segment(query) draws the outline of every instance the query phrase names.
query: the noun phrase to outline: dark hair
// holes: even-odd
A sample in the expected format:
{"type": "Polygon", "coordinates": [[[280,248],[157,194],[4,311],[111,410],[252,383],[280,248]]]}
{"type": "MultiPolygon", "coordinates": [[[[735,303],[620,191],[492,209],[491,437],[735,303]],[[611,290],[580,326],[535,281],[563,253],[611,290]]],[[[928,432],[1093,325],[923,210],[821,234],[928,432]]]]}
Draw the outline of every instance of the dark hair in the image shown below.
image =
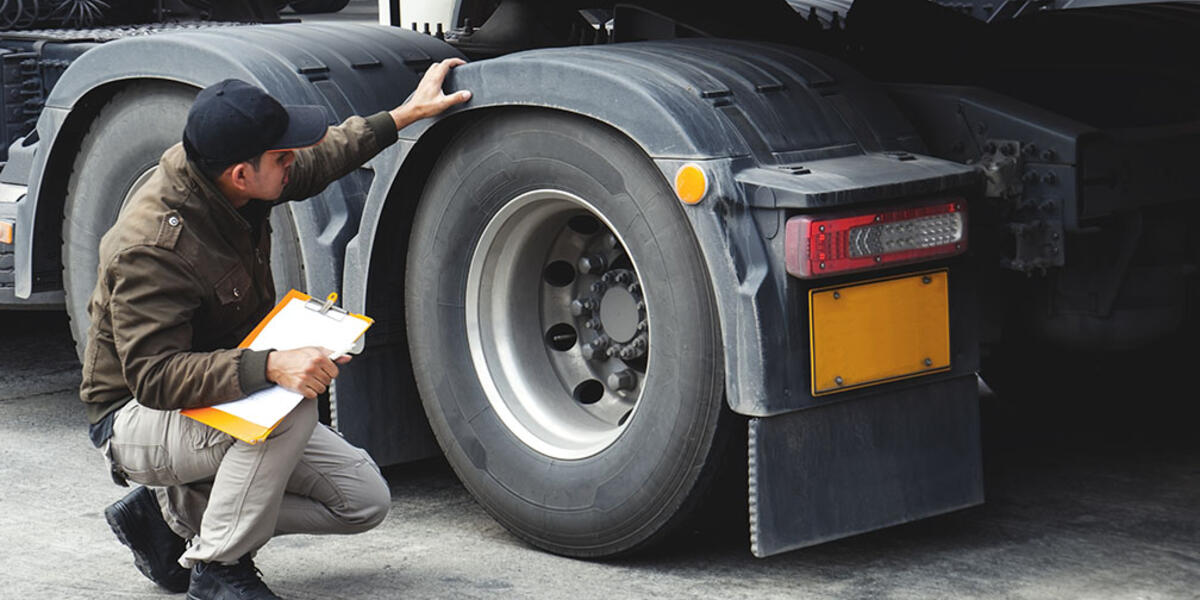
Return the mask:
{"type": "Polygon", "coordinates": [[[245,162],[251,164],[257,172],[261,167],[261,160],[264,154],[259,154],[247,160],[224,164],[201,160],[191,160],[200,172],[211,181],[216,182],[225,170],[239,162],[245,162]]]}

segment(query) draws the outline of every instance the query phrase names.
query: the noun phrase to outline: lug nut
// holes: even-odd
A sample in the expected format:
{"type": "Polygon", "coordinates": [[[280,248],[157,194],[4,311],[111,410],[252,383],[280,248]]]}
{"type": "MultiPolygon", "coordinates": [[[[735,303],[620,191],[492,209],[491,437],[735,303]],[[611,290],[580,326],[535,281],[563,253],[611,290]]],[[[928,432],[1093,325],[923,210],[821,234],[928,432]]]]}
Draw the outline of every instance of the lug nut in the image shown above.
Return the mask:
{"type": "Polygon", "coordinates": [[[587,360],[594,360],[604,357],[604,353],[598,348],[591,344],[583,344],[580,348],[583,357],[587,360]]]}
{"type": "Polygon", "coordinates": [[[576,299],[571,302],[570,309],[573,316],[579,317],[590,313],[591,309],[589,303],[576,299]]]}
{"type": "Polygon", "coordinates": [[[606,291],[608,286],[602,281],[595,281],[590,288],[593,293],[597,294],[601,294],[606,291]]]}
{"type": "Polygon", "coordinates": [[[632,371],[628,369],[624,369],[611,374],[607,378],[607,383],[609,388],[615,390],[628,390],[632,389],[636,386],[637,380],[636,374],[632,371]]]}
{"type": "Polygon", "coordinates": [[[601,271],[605,269],[606,263],[603,256],[597,255],[585,255],[579,259],[578,264],[579,270],[587,274],[593,274],[601,271]]]}

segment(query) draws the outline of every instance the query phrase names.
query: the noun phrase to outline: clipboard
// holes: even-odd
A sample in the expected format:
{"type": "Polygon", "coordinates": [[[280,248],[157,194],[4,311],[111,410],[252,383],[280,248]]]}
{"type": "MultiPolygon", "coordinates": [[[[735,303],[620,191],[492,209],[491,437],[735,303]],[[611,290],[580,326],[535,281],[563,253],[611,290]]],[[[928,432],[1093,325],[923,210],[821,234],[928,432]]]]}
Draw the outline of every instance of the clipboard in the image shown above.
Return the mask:
{"type": "MultiPolygon", "coordinates": [[[[310,346],[322,346],[332,351],[331,359],[348,353],[374,321],[369,317],[351,313],[334,305],[338,294],[332,293],[323,301],[291,289],[237,347],[255,350],[287,350],[310,346]]],[[[255,444],[267,438],[280,421],[304,398],[301,394],[276,385],[241,399],[208,407],[182,410],[181,414],[222,431],[244,442],[255,444]]]]}

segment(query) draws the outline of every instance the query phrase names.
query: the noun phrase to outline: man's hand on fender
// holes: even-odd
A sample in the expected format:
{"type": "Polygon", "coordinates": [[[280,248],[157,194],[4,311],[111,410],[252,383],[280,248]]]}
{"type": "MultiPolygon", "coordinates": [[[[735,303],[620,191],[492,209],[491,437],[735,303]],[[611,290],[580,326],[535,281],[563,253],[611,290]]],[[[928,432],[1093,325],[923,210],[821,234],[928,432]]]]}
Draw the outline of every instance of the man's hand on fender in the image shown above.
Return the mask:
{"type": "Polygon", "coordinates": [[[297,349],[282,351],[272,351],[267,358],[266,376],[268,380],[311,399],[324,392],[338,373],[337,365],[349,362],[350,356],[339,357],[336,361],[330,359],[331,351],[320,347],[305,347],[297,349]]]}
{"type": "Polygon", "coordinates": [[[428,69],[412,95],[400,106],[390,111],[398,130],[420,119],[435,116],[452,106],[465,102],[471,98],[471,91],[462,90],[448,94],[443,92],[443,83],[450,69],[466,63],[462,59],[450,58],[433,64],[428,69]]]}

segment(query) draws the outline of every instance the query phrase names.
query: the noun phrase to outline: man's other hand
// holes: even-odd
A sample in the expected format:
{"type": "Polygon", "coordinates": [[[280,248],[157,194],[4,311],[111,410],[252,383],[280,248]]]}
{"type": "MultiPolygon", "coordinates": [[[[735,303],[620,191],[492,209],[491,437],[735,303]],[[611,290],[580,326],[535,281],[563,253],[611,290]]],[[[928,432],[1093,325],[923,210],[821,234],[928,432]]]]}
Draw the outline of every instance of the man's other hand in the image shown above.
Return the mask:
{"type": "Polygon", "coordinates": [[[273,351],[268,355],[266,371],[267,379],[285,388],[301,394],[307,398],[315,398],[318,394],[323,393],[338,374],[337,364],[345,364],[351,360],[349,356],[340,357],[335,361],[330,359],[331,351],[320,347],[306,347],[297,349],[284,351],[273,351]]]}
{"type": "Polygon", "coordinates": [[[451,69],[465,63],[462,59],[450,58],[433,64],[428,69],[412,95],[400,106],[390,111],[398,130],[418,120],[437,115],[452,106],[465,102],[471,98],[471,92],[466,90],[445,94],[442,89],[445,78],[451,69]]]}

